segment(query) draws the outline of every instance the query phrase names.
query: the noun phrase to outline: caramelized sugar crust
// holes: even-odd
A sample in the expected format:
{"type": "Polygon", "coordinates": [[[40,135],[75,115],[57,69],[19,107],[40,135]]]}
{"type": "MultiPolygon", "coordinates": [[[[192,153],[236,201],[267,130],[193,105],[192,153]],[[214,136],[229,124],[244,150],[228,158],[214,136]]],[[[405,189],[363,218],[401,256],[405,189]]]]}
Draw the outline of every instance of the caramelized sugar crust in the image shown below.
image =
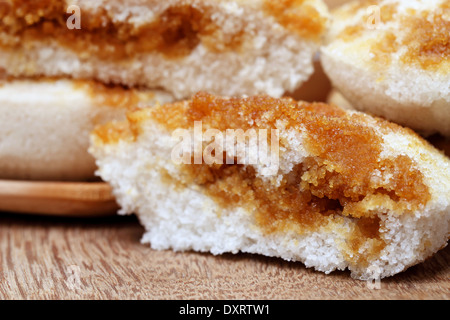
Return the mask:
{"type": "Polygon", "coordinates": [[[438,13],[424,13],[419,17],[412,17],[409,19],[405,18],[403,25],[407,25],[409,28],[408,36],[403,40],[402,44],[409,44],[409,51],[403,56],[403,60],[406,64],[417,63],[425,69],[437,70],[446,63],[450,63],[450,1],[444,3],[438,13]]]}
{"type": "MultiPolygon", "coordinates": [[[[373,55],[373,61],[378,65],[389,65],[392,61],[392,54],[402,51],[400,61],[407,65],[415,65],[425,70],[447,72],[450,61],[450,0],[444,0],[440,6],[432,11],[424,11],[418,12],[410,8],[406,13],[399,13],[395,4],[389,3],[380,6],[380,23],[388,23],[397,20],[399,24],[397,30],[387,31],[382,31],[382,36],[378,37],[379,30],[369,30],[364,21],[355,25],[351,25],[347,27],[340,33],[339,38],[344,41],[350,42],[361,36],[367,32],[372,32],[374,35],[371,46],[371,52],[373,55]]],[[[352,4],[348,9],[347,15],[354,14],[359,10],[364,10],[372,5],[380,5],[381,0],[370,0],[352,4]]]]}
{"type": "MultiPolygon", "coordinates": [[[[257,175],[254,167],[235,164],[213,165],[201,164],[181,165],[179,176],[165,176],[179,187],[197,185],[223,208],[243,207],[254,213],[257,225],[267,233],[291,231],[299,233],[325,227],[332,221],[343,223],[344,215],[355,221],[346,243],[342,244],[344,252],[349,260],[359,264],[366,263],[376,256],[385,246],[381,232],[382,226],[379,216],[385,213],[371,210],[367,204],[386,205],[400,214],[407,214],[429,201],[430,194],[422,175],[411,158],[404,155],[385,159],[380,158],[383,140],[373,127],[373,123],[383,130],[404,130],[395,125],[357,113],[351,114],[337,107],[320,103],[301,103],[288,98],[276,99],[264,95],[242,99],[224,99],[200,92],[190,101],[144,110],[131,114],[127,123],[123,123],[119,126],[105,126],[98,129],[96,134],[105,143],[113,143],[119,139],[134,140],[139,136],[143,120],[150,118],[161,124],[169,131],[181,128],[192,128],[195,121],[202,121],[203,128],[214,128],[223,131],[227,129],[272,129],[281,124],[285,130],[305,131],[305,145],[310,156],[288,173],[283,175],[279,184],[257,175]],[[359,252],[364,245],[364,253],[359,252]]],[[[286,147],[288,143],[281,138],[279,146],[286,147]]]]}
{"type": "Polygon", "coordinates": [[[305,0],[279,0],[275,1],[271,0],[266,0],[264,4],[264,8],[267,14],[273,16],[279,24],[283,26],[287,29],[297,33],[303,37],[318,40],[325,31],[327,22],[327,18],[323,17],[312,4],[305,0]]]}

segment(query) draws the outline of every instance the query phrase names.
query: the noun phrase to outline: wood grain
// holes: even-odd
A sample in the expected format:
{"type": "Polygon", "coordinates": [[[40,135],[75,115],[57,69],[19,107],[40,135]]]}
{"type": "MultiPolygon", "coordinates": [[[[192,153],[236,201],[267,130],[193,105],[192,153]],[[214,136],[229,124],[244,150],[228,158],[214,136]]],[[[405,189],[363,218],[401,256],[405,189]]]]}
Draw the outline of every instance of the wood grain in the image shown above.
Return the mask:
{"type": "Polygon", "coordinates": [[[155,251],[139,242],[143,231],[135,217],[120,217],[88,219],[79,219],[15,215],[3,213],[0,217],[0,299],[270,299],[450,299],[450,248],[446,248],[425,262],[391,278],[381,280],[380,289],[369,289],[366,282],[351,279],[348,272],[335,272],[328,275],[305,268],[301,263],[287,262],[279,259],[247,254],[228,254],[220,256],[193,252],[177,253],[170,251],[155,251]]]}
{"type": "Polygon", "coordinates": [[[112,215],[117,212],[118,208],[110,186],[102,182],[88,182],[84,183],[72,182],[51,182],[0,180],[0,211],[6,211],[38,214],[79,217],[112,215]]]}

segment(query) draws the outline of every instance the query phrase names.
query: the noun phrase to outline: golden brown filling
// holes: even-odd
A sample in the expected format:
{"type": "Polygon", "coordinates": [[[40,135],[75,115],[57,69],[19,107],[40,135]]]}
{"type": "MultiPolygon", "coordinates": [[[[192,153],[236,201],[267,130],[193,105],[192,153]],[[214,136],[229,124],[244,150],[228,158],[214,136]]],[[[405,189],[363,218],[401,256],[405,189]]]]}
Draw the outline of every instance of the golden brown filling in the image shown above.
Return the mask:
{"type": "Polygon", "coordinates": [[[66,13],[65,3],[61,1],[50,0],[46,1],[13,1],[12,4],[0,6],[0,32],[9,35],[1,38],[0,46],[11,47],[18,46],[27,41],[51,39],[55,40],[62,45],[86,56],[94,55],[102,59],[126,59],[138,53],[145,53],[155,51],[162,53],[167,57],[174,58],[186,56],[198,45],[202,43],[210,49],[215,51],[238,50],[243,40],[243,31],[232,34],[224,34],[221,28],[214,23],[211,18],[211,10],[206,7],[183,4],[169,8],[152,22],[138,27],[129,23],[114,22],[105,9],[96,12],[82,11],[81,29],[67,29],[66,22],[70,15],[66,13]]]}
{"type": "Polygon", "coordinates": [[[404,62],[408,64],[413,63],[419,63],[425,69],[438,70],[442,62],[450,62],[450,9],[447,2],[447,7],[442,8],[444,13],[438,14],[433,14],[429,19],[428,14],[422,14],[422,16],[416,18],[412,17],[405,21],[404,25],[408,26],[408,36],[403,40],[403,44],[409,44],[409,50],[402,58],[404,62]]]}
{"type": "Polygon", "coordinates": [[[324,33],[326,27],[327,19],[319,14],[316,8],[309,4],[304,0],[279,0],[275,1],[271,0],[266,0],[264,4],[265,10],[267,14],[275,17],[276,21],[287,29],[297,33],[303,37],[316,40],[324,33]]]}
{"type": "MultiPolygon", "coordinates": [[[[298,103],[290,99],[276,99],[264,96],[252,97],[244,99],[224,99],[199,92],[191,101],[156,108],[132,114],[127,125],[118,127],[106,126],[98,130],[97,134],[104,142],[111,143],[118,139],[135,139],[140,133],[139,121],[149,117],[164,125],[169,130],[192,127],[195,121],[202,121],[202,126],[222,130],[228,129],[275,128],[275,121],[282,121],[288,128],[305,128],[307,133],[307,147],[311,155],[282,178],[280,185],[276,185],[256,175],[254,167],[235,164],[214,165],[200,164],[182,165],[179,176],[167,178],[181,188],[193,184],[201,186],[202,190],[224,208],[243,207],[254,213],[257,224],[267,233],[290,230],[300,233],[327,225],[331,220],[340,221],[346,216],[355,220],[355,228],[343,246],[355,255],[349,255],[348,259],[357,263],[367,262],[384,248],[385,244],[380,234],[380,220],[377,214],[384,214],[367,209],[364,201],[379,201],[392,204],[399,214],[408,212],[406,205],[410,205],[410,211],[429,201],[430,194],[420,171],[416,169],[414,161],[405,156],[381,160],[382,139],[373,128],[367,125],[368,117],[360,114],[351,115],[336,107],[319,103],[298,103]],[[381,179],[374,179],[373,173],[378,170],[381,179]],[[364,253],[357,253],[364,244],[364,253]],[[387,175],[391,177],[387,183],[384,179],[387,175]]],[[[378,118],[374,123],[387,130],[404,130],[378,118]]],[[[284,147],[285,143],[281,138],[280,145],[284,147]]]]}
{"type": "MultiPolygon", "coordinates": [[[[397,52],[402,48],[407,48],[406,52],[401,56],[401,61],[406,64],[411,65],[415,64],[426,70],[438,71],[439,70],[445,72],[445,68],[441,68],[442,64],[450,62],[450,21],[448,17],[450,13],[449,1],[444,1],[440,8],[436,8],[434,12],[426,11],[419,13],[411,9],[408,13],[401,15],[397,15],[397,10],[395,4],[387,4],[380,7],[380,22],[383,23],[389,22],[395,19],[399,20],[399,33],[406,36],[402,38],[398,37],[394,31],[390,32],[385,32],[383,36],[375,40],[371,46],[371,52],[374,56],[373,60],[379,65],[387,65],[391,62],[393,53],[397,52]]],[[[356,25],[349,26],[342,31],[339,36],[343,41],[351,41],[363,35],[363,33],[368,31],[365,23],[360,23],[356,25]]],[[[381,2],[372,0],[351,8],[353,11],[363,9],[370,5],[378,4],[381,2]]]]}
{"type": "MultiPolygon", "coordinates": [[[[113,21],[106,9],[99,9],[95,12],[82,11],[81,18],[81,29],[68,29],[66,23],[71,14],[66,13],[67,5],[65,1],[57,0],[31,1],[19,0],[14,0],[7,2],[0,2],[0,35],[0,46],[7,47],[17,47],[28,41],[51,39],[85,57],[94,56],[104,59],[126,59],[138,53],[159,52],[169,58],[177,58],[187,56],[201,43],[211,51],[218,52],[241,49],[245,34],[244,28],[228,33],[211,19],[212,9],[205,4],[201,3],[192,4],[181,1],[179,5],[169,7],[152,22],[143,25],[137,26],[130,23],[113,21]]],[[[326,21],[313,6],[302,0],[293,0],[271,1],[267,0],[264,4],[266,14],[275,17],[275,20],[287,29],[297,33],[306,38],[317,40],[324,33],[326,21]]]]}

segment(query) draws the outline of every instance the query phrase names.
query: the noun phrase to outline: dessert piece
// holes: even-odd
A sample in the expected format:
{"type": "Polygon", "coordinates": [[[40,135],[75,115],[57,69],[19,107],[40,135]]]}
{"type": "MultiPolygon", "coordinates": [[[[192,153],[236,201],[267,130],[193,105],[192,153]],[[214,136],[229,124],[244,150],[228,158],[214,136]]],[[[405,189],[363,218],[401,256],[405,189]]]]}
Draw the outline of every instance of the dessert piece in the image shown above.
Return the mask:
{"type": "Polygon", "coordinates": [[[89,134],[95,126],[116,119],[125,119],[126,112],[143,105],[147,106],[159,102],[167,102],[172,101],[172,97],[166,93],[159,91],[142,90],[108,86],[91,81],[81,81],[46,79],[38,80],[10,80],[0,83],[0,179],[66,180],[76,181],[96,178],[94,174],[96,169],[94,159],[87,151],[89,144],[89,134]]]}
{"type": "Polygon", "coordinates": [[[371,0],[352,2],[333,11],[333,21],[326,44],[321,51],[321,57],[324,69],[337,89],[356,107],[360,110],[384,117],[389,120],[411,128],[425,135],[437,133],[450,137],[450,0],[421,1],[417,0],[371,0]]]}
{"type": "Polygon", "coordinates": [[[165,89],[177,98],[186,98],[201,90],[228,95],[247,95],[262,93],[279,96],[300,86],[313,72],[313,57],[322,42],[328,23],[328,9],[321,0],[284,0],[280,1],[264,0],[251,1],[231,0],[142,0],[124,1],[58,0],[36,1],[11,0],[0,4],[0,68],[4,68],[11,76],[69,76],[81,79],[94,79],[107,83],[165,89]]]}
{"type": "Polygon", "coordinates": [[[303,262],[307,266],[328,273],[337,269],[350,269],[353,277],[360,279],[392,276],[425,259],[447,245],[450,229],[450,160],[411,130],[356,111],[342,109],[329,104],[297,102],[289,98],[278,99],[267,96],[256,96],[245,98],[226,98],[199,92],[190,100],[144,109],[128,114],[126,121],[106,124],[95,129],[91,137],[90,151],[96,158],[99,176],[110,184],[121,207],[121,214],[135,213],[146,230],[141,240],[155,249],[191,250],[210,252],[214,254],[248,252],[303,262]]]}

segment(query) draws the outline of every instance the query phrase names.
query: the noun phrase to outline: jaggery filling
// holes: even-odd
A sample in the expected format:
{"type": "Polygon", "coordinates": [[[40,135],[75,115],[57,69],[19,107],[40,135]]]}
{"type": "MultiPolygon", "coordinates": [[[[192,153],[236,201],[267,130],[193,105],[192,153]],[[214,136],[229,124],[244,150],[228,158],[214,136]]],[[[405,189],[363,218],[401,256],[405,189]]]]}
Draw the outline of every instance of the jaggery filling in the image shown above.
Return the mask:
{"type": "Polygon", "coordinates": [[[12,4],[0,6],[0,32],[7,36],[0,37],[0,46],[9,47],[19,46],[28,41],[51,39],[56,40],[60,44],[86,57],[95,56],[104,59],[126,59],[138,53],[159,52],[170,58],[177,58],[186,56],[201,43],[215,51],[238,50],[243,40],[243,32],[239,31],[232,34],[226,34],[211,19],[211,10],[206,7],[183,4],[170,7],[152,22],[138,26],[131,23],[113,21],[106,9],[100,9],[96,12],[82,11],[81,18],[81,29],[68,29],[66,23],[70,15],[66,13],[65,3],[61,1],[50,1],[13,1],[12,4]]]}
{"type": "Polygon", "coordinates": [[[417,63],[425,69],[438,70],[444,62],[449,63],[450,59],[450,10],[447,3],[447,7],[442,6],[442,13],[436,14],[423,13],[421,17],[411,17],[403,24],[409,27],[408,36],[403,41],[404,44],[409,43],[409,51],[402,57],[402,61],[408,64],[417,63]]]}
{"type": "MultiPolygon", "coordinates": [[[[200,92],[192,100],[138,112],[129,118],[128,129],[117,128],[119,138],[139,136],[139,121],[149,117],[164,125],[167,129],[192,128],[194,121],[202,121],[204,128],[215,128],[223,131],[227,129],[274,128],[276,124],[282,123],[285,129],[306,130],[306,147],[311,155],[282,177],[281,182],[277,184],[256,174],[254,167],[236,164],[182,164],[179,176],[170,176],[171,182],[183,187],[197,185],[223,208],[243,207],[254,213],[257,225],[268,233],[291,230],[300,233],[326,226],[331,221],[343,221],[345,216],[355,221],[355,227],[344,246],[349,253],[348,260],[363,264],[376,256],[385,245],[380,232],[381,224],[378,214],[364,204],[367,200],[387,202],[394,204],[400,215],[426,203],[430,198],[429,191],[423,180],[423,174],[415,168],[414,161],[405,155],[389,159],[380,159],[383,140],[368,123],[368,119],[385,130],[404,130],[381,119],[374,120],[362,114],[349,114],[337,107],[320,103],[298,103],[291,99],[275,99],[264,95],[242,99],[224,99],[200,92]],[[364,253],[359,252],[364,245],[364,253]]],[[[109,127],[97,134],[106,142],[111,142],[115,134],[109,127]]],[[[281,137],[280,146],[286,146],[286,142],[281,137]]]]}
{"type": "MultiPolygon", "coordinates": [[[[387,31],[380,37],[375,36],[380,33],[377,29],[370,31],[366,25],[366,21],[346,27],[339,35],[340,40],[349,42],[361,37],[367,32],[373,32],[374,39],[370,49],[373,56],[372,60],[379,66],[389,65],[392,61],[392,55],[401,49],[407,48],[400,58],[401,62],[408,65],[417,65],[426,70],[444,72],[449,69],[444,66],[450,62],[450,22],[449,18],[450,14],[449,1],[444,1],[441,6],[433,11],[428,11],[418,12],[412,9],[403,14],[398,13],[394,4],[388,4],[380,7],[380,12],[381,16],[380,23],[388,23],[397,18],[399,25],[395,30],[387,31]]],[[[376,4],[380,1],[369,1],[368,4],[376,4]]],[[[357,5],[356,9],[360,9],[365,7],[357,5]]]]}
{"type": "Polygon", "coordinates": [[[271,0],[266,0],[264,4],[264,8],[267,14],[273,16],[279,24],[287,29],[297,33],[301,36],[310,39],[318,40],[325,30],[326,29],[327,19],[320,14],[315,7],[304,0],[279,0],[275,1],[271,0]]]}

